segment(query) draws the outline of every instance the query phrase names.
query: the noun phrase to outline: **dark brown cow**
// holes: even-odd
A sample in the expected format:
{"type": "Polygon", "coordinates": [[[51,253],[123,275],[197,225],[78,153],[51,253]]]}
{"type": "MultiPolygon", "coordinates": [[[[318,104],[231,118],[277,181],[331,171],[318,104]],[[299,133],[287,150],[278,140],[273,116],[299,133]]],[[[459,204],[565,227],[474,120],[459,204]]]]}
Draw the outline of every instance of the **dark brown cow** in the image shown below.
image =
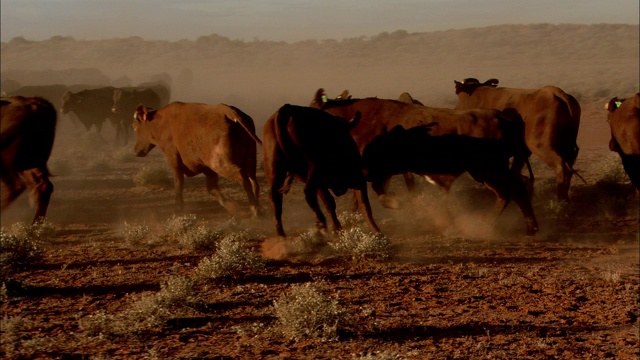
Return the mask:
{"type": "Polygon", "coordinates": [[[77,92],[68,92],[63,96],[62,103],[60,110],[62,114],[75,113],[79,120],[88,132],[94,125],[99,135],[100,134],[104,123],[108,118],[116,129],[116,142],[121,141],[124,135],[125,127],[130,122],[130,118],[125,119],[115,115],[112,111],[114,87],[109,86],[96,89],[88,89],[77,92]]]}
{"type": "Polygon", "coordinates": [[[218,186],[219,175],[242,185],[246,193],[253,215],[259,215],[259,187],[256,177],[256,142],[262,144],[255,134],[254,122],[251,117],[235,107],[223,104],[213,105],[194,103],[174,102],[157,110],[139,105],[134,116],[133,126],[136,136],[134,151],[137,156],[143,157],[156,146],[161,149],[173,172],[176,196],[176,204],[180,207],[184,205],[183,196],[184,175],[191,177],[203,173],[207,178],[207,189],[225,209],[232,213],[238,212],[239,208],[236,202],[223,196],[218,186]]]}
{"type": "Polygon", "coordinates": [[[53,190],[53,185],[50,181],[47,163],[50,156],[54,140],[57,120],[56,110],[50,102],[40,97],[27,97],[15,96],[0,98],[0,146],[2,162],[0,168],[2,187],[2,210],[9,206],[28,186],[31,190],[31,201],[37,206],[33,221],[34,223],[46,215],[48,206],[53,190]]]}
{"type": "MultiPolygon", "coordinates": [[[[113,94],[113,101],[111,110],[118,118],[127,119],[127,121],[123,124],[128,125],[131,116],[136,112],[138,105],[143,105],[150,108],[158,109],[168,104],[163,102],[159,94],[153,88],[115,88],[113,94]]],[[[127,144],[130,133],[130,126],[125,126],[119,131],[122,131],[121,138],[125,145],[127,144]]]]}
{"type": "Polygon", "coordinates": [[[349,189],[354,189],[362,213],[367,219],[376,233],[380,231],[373,219],[367,193],[367,184],[362,171],[362,164],[357,145],[349,133],[349,129],[357,124],[358,118],[349,121],[329,114],[317,109],[286,104],[268,119],[263,130],[263,150],[265,175],[270,187],[270,192],[275,214],[276,229],[279,236],[285,236],[282,224],[282,205],[283,195],[288,189],[294,176],[305,183],[304,192],[306,201],[316,215],[316,226],[322,230],[326,229],[326,219],[319,207],[318,198],[319,194],[331,216],[334,230],[341,230],[341,225],[336,214],[336,203],[329,190],[337,196],[341,196],[349,189]]]}
{"type": "Polygon", "coordinates": [[[608,110],[608,120],[611,130],[611,138],[609,144],[610,150],[618,152],[621,158],[623,166],[636,190],[640,191],[640,118],[639,113],[640,93],[636,93],[633,97],[626,99],[613,98],[605,105],[605,109],[608,110]]]}
{"type": "MultiPolygon", "coordinates": [[[[482,109],[460,110],[433,108],[391,100],[373,98],[342,100],[327,100],[323,90],[319,88],[311,105],[322,109],[334,115],[344,118],[352,118],[357,111],[363,115],[359,124],[350,131],[363,157],[366,149],[376,138],[389,132],[399,126],[405,129],[421,126],[430,125],[430,136],[459,135],[475,138],[500,140],[507,152],[508,158],[515,155],[526,160],[528,152],[521,138],[522,130],[520,124],[496,109],[482,109]]],[[[527,191],[522,194],[510,178],[498,180],[491,177],[477,175],[478,179],[490,179],[482,182],[497,195],[497,207],[501,207],[511,197],[519,205],[527,222],[527,233],[531,234],[537,232],[537,224],[530,210],[531,204],[527,191]]],[[[391,208],[399,207],[398,201],[387,195],[386,186],[389,177],[398,173],[394,171],[387,172],[386,177],[378,174],[372,182],[372,187],[378,196],[383,206],[391,208]]],[[[387,152],[400,161],[404,158],[413,159],[417,153],[405,153],[401,150],[389,148],[387,152]]],[[[457,168],[449,172],[439,170],[432,175],[448,175],[448,178],[456,178],[462,173],[457,168]]],[[[426,166],[418,171],[406,170],[421,175],[431,175],[423,169],[430,168],[426,166]]],[[[374,163],[370,154],[369,162],[365,164],[365,173],[368,165],[374,163]]],[[[451,184],[438,184],[446,188],[451,184]]],[[[384,167],[378,170],[383,175],[384,167]]],[[[523,185],[522,179],[516,176],[523,185]]],[[[446,154],[440,154],[446,159],[446,154]]]]}
{"type": "Polygon", "coordinates": [[[576,140],[580,123],[581,109],[576,99],[559,88],[554,86],[548,86],[538,89],[520,89],[497,87],[498,79],[491,79],[482,84],[472,77],[460,82],[454,80],[458,97],[456,109],[489,108],[502,110],[509,109],[515,110],[523,120],[525,124],[524,134],[526,143],[531,152],[544,161],[556,173],[557,191],[557,198],[567,201],[571,179],[574,172],[573,166],[577,157],[579,150],[576,140]]]}

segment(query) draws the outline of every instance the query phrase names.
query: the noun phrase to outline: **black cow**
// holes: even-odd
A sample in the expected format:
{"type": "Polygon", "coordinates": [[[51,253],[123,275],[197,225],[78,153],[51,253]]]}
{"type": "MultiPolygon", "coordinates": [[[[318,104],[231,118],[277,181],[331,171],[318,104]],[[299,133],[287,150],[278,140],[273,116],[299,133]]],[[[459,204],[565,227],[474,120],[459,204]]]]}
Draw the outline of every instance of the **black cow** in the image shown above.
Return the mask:
{"type": "Polygon", "coordinates": [[[326,219],[319,207],[317,197],[319,194],[332,218],[334,230],[341,230],[341,225],[336,214],[336,203],[329,190],[337,196],[341,196],[349,189],[354,189],[361,211],[376,233],[380,231],[373,219],[367,192],[367,184],[363,174],[361,160],[357,145],[348,130],[357,124],[359,116],[349,121],[317,109],[286,104],[273,114],[267,121],[263,130],[263,150],[265,175],[270,187],[270,194],[275,213],[276,229],[279,236],[285,236],[282,224],[282,206],[283,194],[289,189],[294,176],[305,183],[304,193],[306,201],[316,215],[316,226],[322,230],[326,229],[326,219]]]}

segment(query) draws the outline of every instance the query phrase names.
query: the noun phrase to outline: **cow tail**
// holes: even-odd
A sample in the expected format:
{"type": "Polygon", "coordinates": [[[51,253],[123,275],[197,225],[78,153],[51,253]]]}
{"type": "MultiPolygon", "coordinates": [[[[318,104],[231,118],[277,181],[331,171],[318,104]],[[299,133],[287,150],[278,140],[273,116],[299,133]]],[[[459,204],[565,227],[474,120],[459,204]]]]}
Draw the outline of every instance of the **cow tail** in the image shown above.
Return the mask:
{"type": "MultiPolygon", "coordinates": [[[[289,108],[285,104],[275,115],[274,121],[275,123],[274,129],[278,146],[285,157],[291,156],[291,150],[294,146],[288,134],[287,127],[290,119],[289,108]]],[[[283,186],[278,190],[283,194],[287,193],[290,189],[294,178],[294,174],[288,171],[283,186]]]]}
{"type": "Polygon", "coordinates": [[[254,141],[262,147],[262,142],[257,136],[251,126],[247,122],[247,117],[249,116],[243,113],[233,106],[228,106],[235,112],[230,117],[229,114],[225,114],[226,118],[231,121],[239,124],[254,141]]]}
{"type": "Polygon", "coordinates": [[[525,159],[525,163],[528,169],[529,173],[529,181],[532,185],[534,182],[534,176],[530,162],[528,157],[526,158],[525,159]]]}

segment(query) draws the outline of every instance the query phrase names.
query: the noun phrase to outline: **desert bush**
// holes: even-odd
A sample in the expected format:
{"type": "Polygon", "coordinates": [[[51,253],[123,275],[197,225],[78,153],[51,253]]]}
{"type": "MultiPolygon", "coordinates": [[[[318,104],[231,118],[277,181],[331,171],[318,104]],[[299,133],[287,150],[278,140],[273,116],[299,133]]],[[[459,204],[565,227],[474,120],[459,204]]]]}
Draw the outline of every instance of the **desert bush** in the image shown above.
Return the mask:
{"type": "Polygon", "coordinates": [[[211,251],[215,250],[218,243],[225,235],[223,231],[219,230],[213,230],[201,225],[197,227],[190,229],[179,238],[180,243],[185,245],[195,251],[211,251]]]}
{"type": "Polygon", "coordinates": [[[152,166],[143,166],[138,172],[133,175],[132,179],[135,185],[140,186],[166,186],[171,184],[171,180],[169,176],[169,172],[164,167],[152,166]]]}
{"type": "Polygon", "coordinates": [[[8,232],[4,228],[0,229],[0,263],[3,267],[3,273],[9,269],[13,265],[37,262],[41,259],[43,254],[42,245],[53,238],[54,232],[54,225],[44,220],[42,220],[30,225],[21,222],[13,224],[8,232]]]}
{"type": "Polygon", "coordinates": [[[166,236],[176,239],[185,234],[196,225],[197,220],[195,214],[182,215],[176,215],[174,214],[167,220],[164,227],[166,236]]]}
{"type": "Polygon", "coordinates": [[[244,231],[227,235],[218,243],[217,249],[215,254],[209,257],[204,258],[198,265],[196,271],[196,276],[201,279],[210,279],[231,276],[236,276],[242,273],[253,272],[261,269],[264,265],[264,261],[257,253],[247,248],[245,244],[247,235],[244,231]]]}
{"type": "Polygon", "coordinates": [[[308,253],[313,252],[327,245],[327,241],[321,232],[320,232],[315,229],[302,233],[297,237],[293,241],[294,247],[298,253],[308,253]]]}
{"type": "Polygon", "coordinates": [[[146,225],[134,225],[130,224],[125,221],[124,224],[123,236],[126,241],[132,245],[138,245],[142,243],[142,241],[146,239],[150,233],[150,228],[146,225]]]}
{"type": "Polygon", "coordinates": [[[121,312],[115,315],[110,315],[102,310],[93,315],[88,316],[79,320],[79,328],[88,336],[106,335],[121,336],[139,332],[152,327],[161,325],[173,316],[177,310],[187,305],[193,300],[193,281],[185,277],[173,276],[163,283],[159,293],[143,295],[121,312]]]}
{"type": "Polygon", "coordinates": [[[404,359],[404,358],[395,352],[389,351],[381,351],[383,352],[369,353],[365,354],[358,357],[354,358],[354,360],[397,360],[404,359]]]}
{"type": "Polygon", "coordinates": [[[3,349],[6,353],[6,355],[10,357],[19,352],[22,341],[20,333],[21,332],[28,328],[28,322],[23,318],[19,316],[9,317],[5,316],[2,320],[2,334],[0,337],[3,349]]]}
{"type": "Polygon", "coordinates": [[[354,258],[371,257],[383,259],[390,257],[392,253],[389,240],[385,235],[381,234],[374,235],[374,234],[365,232],[359,228],[354,228],[338,232],[338,240],[330,244],[334,251],[341,256],[348,256],[354,258]]]}
{"type": "Polygon", "coordinates": [[[337,340],[337,328],[348,320],[348,313],[339,306],[337,299],[326,296],[322,291],[320,285],[313,283],[307,283],[300,285],[294,285],[289,292],[282,295],[273,302],[273,308],[279,323],[279,328],[285,337],[296,340],[308,337],[316,339],[329,340],[337,340]]]}

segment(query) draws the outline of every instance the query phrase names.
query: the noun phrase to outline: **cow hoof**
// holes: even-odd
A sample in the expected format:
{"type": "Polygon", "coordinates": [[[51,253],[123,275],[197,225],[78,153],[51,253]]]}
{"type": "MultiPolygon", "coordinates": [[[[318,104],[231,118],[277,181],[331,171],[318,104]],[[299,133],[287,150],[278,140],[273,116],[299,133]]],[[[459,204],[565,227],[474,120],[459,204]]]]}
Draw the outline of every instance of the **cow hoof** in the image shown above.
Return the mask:
{"type": "Polygon", "coordinates": [[[393,197],[391,197],[386,195],[382,195],[378,198],[383,207],[393,209],[400,209],[401,205],[399,200],[393,197]]]}

